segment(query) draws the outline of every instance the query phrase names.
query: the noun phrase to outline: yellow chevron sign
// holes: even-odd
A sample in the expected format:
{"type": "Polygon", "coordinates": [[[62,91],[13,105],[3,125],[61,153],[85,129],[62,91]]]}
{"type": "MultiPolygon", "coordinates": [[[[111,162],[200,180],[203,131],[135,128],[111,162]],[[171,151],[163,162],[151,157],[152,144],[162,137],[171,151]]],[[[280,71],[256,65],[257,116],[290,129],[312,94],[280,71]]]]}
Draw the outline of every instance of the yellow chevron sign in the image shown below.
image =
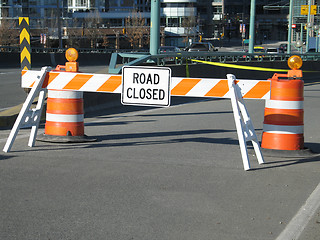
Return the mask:
{"type": "Polygon", "coordinates": [[[27,58],[28,62],[31,62],[31,57],[30,53],[26,47],[24,47],[24,48],[21,52],[21,56],[20,54],[21,58],[21,62],[26,58],[27,58]]]}
{"type": "Polygon", "coordinates": [[[29,17],[19,17],[19,25],[21,25],[22,21],[24,21],[28,24],[26,25],[29,25],[29,17]]]}
{"type": "Polygon", "coordinates": [[[20,44],[22,43],[25,38],[26,40],[30,45],[30,35],[26,28],[23,28],[23,29],[20,34],[20,44]]]}
{"type": "Polygon", "coordinates": [[[20,35],[20,57],[21,69],[26,70],[31,69],[31,49],[30,42],[29,23],[29,18],[27,17],[19,17],[20,35]]]}

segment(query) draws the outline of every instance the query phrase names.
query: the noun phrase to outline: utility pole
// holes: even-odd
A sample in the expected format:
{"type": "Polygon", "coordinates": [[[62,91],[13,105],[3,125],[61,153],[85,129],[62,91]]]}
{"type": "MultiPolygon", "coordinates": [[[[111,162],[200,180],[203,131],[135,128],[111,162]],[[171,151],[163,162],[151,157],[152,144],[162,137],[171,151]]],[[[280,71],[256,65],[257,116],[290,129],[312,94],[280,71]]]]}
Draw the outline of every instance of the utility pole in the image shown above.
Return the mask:
{"type": "Polygon", "coordinates": [[[255,0],[251,0],[250,13],[250,21],[249,38],[249,53],[253,53],[254,51],[255,32],[255,18],[256,2],[255,0]]]}

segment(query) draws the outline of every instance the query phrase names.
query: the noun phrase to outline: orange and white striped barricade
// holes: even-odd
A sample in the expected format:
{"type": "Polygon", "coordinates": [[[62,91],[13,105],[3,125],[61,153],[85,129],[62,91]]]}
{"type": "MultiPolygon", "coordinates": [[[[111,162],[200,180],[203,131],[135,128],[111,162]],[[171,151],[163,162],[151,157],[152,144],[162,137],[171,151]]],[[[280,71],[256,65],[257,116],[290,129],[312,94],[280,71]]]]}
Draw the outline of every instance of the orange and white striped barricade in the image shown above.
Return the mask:
{"type": "MultiPolygon", "coordinates": [[[[172,77],[171,90],[171,95],[176,96],[197,97],[230,98],[230,90],[229,85],[227,79],[201,78],[202,79],[194,78],[186,78],[172,77]]],[[[270,81],[266,80],[250,80],[243,79],[239,80],[235,80],[235,84],[241,89],[241,96],[245,99],[259,99],[264,100],[270,98],[270,81]]]]}
{"type": "MultiPolygon", "coordinates": [[[[100,74],[81,73],[69,72],[58,72],[52,71],[47,74],[43,87],[49,90],[56,90],[77,91],[88,92],[111,93],[121,93],[122,81],[122,75],[100,74]]],[[[230,93],[227,79],[203,78],[192,78],[172,77],[170,86],[171,90],[171,96],[200,97],[226,98],[230,98],[230,93]]],[[[270,80],[251,80],[242,79],[234,81],[241,88],[241,94],[244,99],[259,99],[264,100],[270,98],[270,80]]],[[[34,84],[38,71],[29,70],[27,71],[22,71],[22,87],[31,89],[34,84]]]]}
{"type": "Polygon", "coordinates": [[[290,79],[290,71],[302,71],[300,70],[290,70],[288,74],[275,74],[271,79],[271,95],[269,100],[266,100],[261,147],[266,149],[281,150],[302,150],[304,147],[304,99],[303,93],[304,89],[304,82],[301,80],[302,74],[299,75],[300,77],[294,79],[290,79]]]}
{"type": "MultiPolygon", "coordinates": [[[[256,136],[248,113],[242,100],[246,98],[253,99],[270,99],[270,81],[266,80],[235,80],[235,77],[229,77],[227,79],[199,78],[186,78],[172,77],[170,87],[171,96],[202,97],[225,98],[233,99],[233,107],[235,114],[235,118],[237,129],[239,135],[240,147],[242,153],[244,166],[245,170],[249,170],[250,166],[245,142],[250,141],[257,143],[256,136]],[[239,116],[244,120],[239,120],[239,116]]],[[[91,92],[121,93],[122,87],[122,75],[98,74],[93,74],[73,72],[63,72],[51,71],[46,74],[42,87],[48,90],[91,92]]],[[[34,87],[38,71],[27,70],[22,72],[22,87],[27,88],[34,87]]],[[[263,159],[258,148],[255,148],[259,163],[263,163],[263,159]]],[[[48,119],[52,119],[50,114],[48,119]]]]}

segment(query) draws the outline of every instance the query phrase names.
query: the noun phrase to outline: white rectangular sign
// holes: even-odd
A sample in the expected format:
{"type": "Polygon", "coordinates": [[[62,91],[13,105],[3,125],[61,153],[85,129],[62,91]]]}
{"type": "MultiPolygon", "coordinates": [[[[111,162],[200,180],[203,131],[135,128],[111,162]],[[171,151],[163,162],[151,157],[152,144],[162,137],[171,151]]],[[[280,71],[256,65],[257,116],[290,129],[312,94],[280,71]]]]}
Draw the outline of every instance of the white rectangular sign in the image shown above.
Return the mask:
{"type": "Polygon", "coordinates": [[[127,105],[135,105],[154,106],[165,107],[170,106],[170,99],[171,95],[170,92],[171,72],[171,68],[161,67],[156,67],[134,66],[124,66],[122,69],[122,93],[121,100],[122,104],[127,105]]]}

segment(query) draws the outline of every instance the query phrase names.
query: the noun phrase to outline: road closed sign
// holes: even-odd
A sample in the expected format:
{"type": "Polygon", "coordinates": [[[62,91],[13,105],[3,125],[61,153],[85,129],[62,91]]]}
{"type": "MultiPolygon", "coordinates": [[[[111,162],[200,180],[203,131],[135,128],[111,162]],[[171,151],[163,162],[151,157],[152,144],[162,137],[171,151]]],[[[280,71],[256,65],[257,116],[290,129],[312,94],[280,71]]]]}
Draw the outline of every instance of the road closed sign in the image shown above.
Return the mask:
{"type": "Polygon", "coordinates": [[[170,92],[171,72],[171,68],[159,67],[154,67],[124,66],[122,69],[122,93],[121,100],[122,104],[127,105],[135,105],[152,106],[165,107],[170,106],[170,92]]]}

